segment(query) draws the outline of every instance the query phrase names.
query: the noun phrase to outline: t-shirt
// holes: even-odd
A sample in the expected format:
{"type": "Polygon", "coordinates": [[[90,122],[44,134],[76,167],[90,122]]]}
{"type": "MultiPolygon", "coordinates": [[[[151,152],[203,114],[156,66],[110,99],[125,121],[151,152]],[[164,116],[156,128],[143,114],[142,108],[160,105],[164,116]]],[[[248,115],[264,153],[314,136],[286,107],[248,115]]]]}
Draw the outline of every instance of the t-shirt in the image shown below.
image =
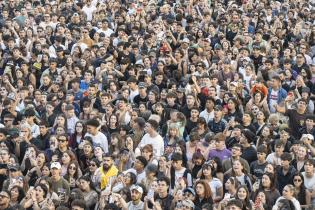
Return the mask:
{"type": "Polygon", "coordinates": [[[232,154],[231,151],[225,148],[224,150],[215,150],[217,149],[210,150],[208,157],[208,159],[215,157],[219,157],[221,161],[222,161],[231,157],[232,154]]]}
{"type": "Polygon", "coordinates": [[[302,174],[304,178],[304,183],[305,187],[309,190],[314,190],[315,186],[314,188],[315,184],[315,173],[311,178],[307,177],[305,172],[302,172],[302,174]]]}
{"type": "Polygon", "coordinates": [[[92,137],[93,142],[93,146],[100,145],[106,154],[108,151],[108,142],[107,138],[102,132],[98,132],[94,137],[92,134],[87,133],[85,136],[89,136],[92,137]]]}
{"type": "Polygon", "coordinates": [[[157,136],[153,137],[151,137],[148,133],[146,134],[145,134],[141,140],[140,144],[139,142],[139,147],[142,147],[146,145],[151,144],[153,147],[153,153],[156,157],[160,157],[164,152],[164,142],[162,137],[158,134],[157,136]]]}
{"type": "Polygon", "coordinates": [[[211,191],[213,195],[214,196],[220,196],[219,192],[219,188],[223,187],[223,185],[221,181],[219,179],[214,177],[209,183],[210,189],[211,187],[211,191]]]}
{"type": "Polygon", "coordinates": [[[67,197],[71,196],[70,195],[70,187],[69,183],[65,179],[61,177],[58,181],[53,181],[55,180],[51,179],[52,187],[52,191],[59,195],[64,192],[67,197]]]}
{"type": "Polygon", "coordinates": [[[278,101],[278,91],[274,91],[273,88],[270,94],[270,98],[269,105],[270,111],[271,113],[275,113],[276,111],[275,107],[273,106],[276,105],[277,105],[278,101]]]}
{"type": "Polygon", "coordinates": [[[128,209],[129,210],[140,210],[144,209],[144,202],[140,201],[137,205],[133,204],[133,202],[131,201],[127,203],[128,209]]]}

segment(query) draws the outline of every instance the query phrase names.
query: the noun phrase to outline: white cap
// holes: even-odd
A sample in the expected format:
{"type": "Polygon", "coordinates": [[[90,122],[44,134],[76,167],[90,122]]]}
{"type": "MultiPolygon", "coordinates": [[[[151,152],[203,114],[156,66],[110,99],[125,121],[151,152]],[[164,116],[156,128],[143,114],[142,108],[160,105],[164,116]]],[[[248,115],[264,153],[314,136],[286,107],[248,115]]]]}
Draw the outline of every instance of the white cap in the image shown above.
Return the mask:
{"type": "Polygon", "coordinates": [[[142,194],[143,194],[143,190],[141,186],[137,185],[133,184],[135,185],[133,185],[130,187],[130,191],[135,190],[142,194]]]}
{"type": "Polygon", "coordinates": [[[58,162],[53,162],[52,164],[51,162],[50,168],[53,169],[54,168],[61,169],[61,164],[58,162]]]}

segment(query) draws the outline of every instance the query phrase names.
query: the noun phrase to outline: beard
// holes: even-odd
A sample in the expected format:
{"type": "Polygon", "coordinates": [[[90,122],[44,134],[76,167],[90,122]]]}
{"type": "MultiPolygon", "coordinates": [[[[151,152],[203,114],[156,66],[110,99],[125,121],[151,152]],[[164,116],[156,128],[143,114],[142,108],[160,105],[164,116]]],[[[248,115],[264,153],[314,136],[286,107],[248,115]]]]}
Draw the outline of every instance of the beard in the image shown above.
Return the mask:
{"type": "Polygon", "coordinates": [[[103,164],[103,169],[108,170],[111,166],[106,164],[103,164]]]}

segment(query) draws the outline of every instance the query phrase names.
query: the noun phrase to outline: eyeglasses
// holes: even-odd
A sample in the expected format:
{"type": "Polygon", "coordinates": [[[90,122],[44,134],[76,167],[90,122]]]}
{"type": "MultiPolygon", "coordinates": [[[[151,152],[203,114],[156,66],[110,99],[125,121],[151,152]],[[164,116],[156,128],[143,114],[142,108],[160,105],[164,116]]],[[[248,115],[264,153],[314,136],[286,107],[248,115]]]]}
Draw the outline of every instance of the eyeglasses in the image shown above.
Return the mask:
{"type": "Polygon", "coordinates": [[[66,142],[68,140],[64,139],[58,139],[58,142],[66,142]]]}
{"type": "Polygon", "coordinates": [[[70,166],[69,169],[74,170],[76,170],[76,167],[70,166]]]}
{"type": "Polygon", "coordinates": [[[295,179],[292,181],[297,182],[302,182],[302,180],[300,179],[295,179]]]}

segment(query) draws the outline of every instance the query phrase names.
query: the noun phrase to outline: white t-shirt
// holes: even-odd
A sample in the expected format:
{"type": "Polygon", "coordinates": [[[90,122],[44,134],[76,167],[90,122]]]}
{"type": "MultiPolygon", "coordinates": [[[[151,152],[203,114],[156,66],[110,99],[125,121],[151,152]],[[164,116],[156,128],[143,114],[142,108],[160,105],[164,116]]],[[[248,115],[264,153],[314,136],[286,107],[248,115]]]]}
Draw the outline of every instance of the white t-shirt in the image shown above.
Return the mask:
{"type": "Polygon", "coordinates": [[[138,146],[138,147],[142,147],[146,145],[151,144],[153,147],[153,153],[155,157],[159,157],[164,154],[164,143],[163,139],[159,134],[153,138],[147,133],[142,137],[141,141],[138,146]]]}
{"type": "Polygon", "coordinates": [[[94,136],[89,133],[88,133],[84,136],[90,136],[92,138],[93,142],[93,146],[97,145],[98,144],[102,147],[105,153],[108,153],[108,142],[107,137],[101,132],[99,132],[94,136]]]}
{"type": "Polygon", "coordinates": [[[274,107],[274,105],[277,105],[278,101],[278,91],[274,91],[273,88],[270,95],[270,100],[269,104],[270,110],[271,113],[275,113],[276,111],[274,107]]]}
{"type": "Polygon", "coordinates": [[[139,93],[138,89],[137,88],[136,90],[132,91],[134,90],[130,90],[129,101],[130,99],[131,103],[133,103],[134,97],[140,94],[139,93]]]}
{"type": "Polygon", "coordinates": [[[214,116],[214,110],[211,110],[213,111],[209,113],[206,109],[204,110],[200,113],[199,117],[203,117],[206,121],[207,124],[210,120],[213,120],[214,116]]]}
{"type": "Polygon", "coordinates": [[[314,190],[315,188],[315,174],[311,177],[313,178],[308,178],[305,173],[306,172],[302,172],[302,174],[304,178],[304,183],[305,187],[309,190],[314,190]]]}
{"type": "Polygon", "coordinates": [[[93,12],[98,9],[96,7],[92,5],[89,7],[86,5],[82,8],[82,10],[87,16],[87,21],[91,21],[93,17],[93,12]]]}
{"type": "Polygon", "coordinates": [[[212,178],[212,179],[209,183],[209,185],[211,189],[213,195],[215,196],[219,196],[219,188],[223,187],[223,185],[221,181],[217,178],[212,178]]]}

